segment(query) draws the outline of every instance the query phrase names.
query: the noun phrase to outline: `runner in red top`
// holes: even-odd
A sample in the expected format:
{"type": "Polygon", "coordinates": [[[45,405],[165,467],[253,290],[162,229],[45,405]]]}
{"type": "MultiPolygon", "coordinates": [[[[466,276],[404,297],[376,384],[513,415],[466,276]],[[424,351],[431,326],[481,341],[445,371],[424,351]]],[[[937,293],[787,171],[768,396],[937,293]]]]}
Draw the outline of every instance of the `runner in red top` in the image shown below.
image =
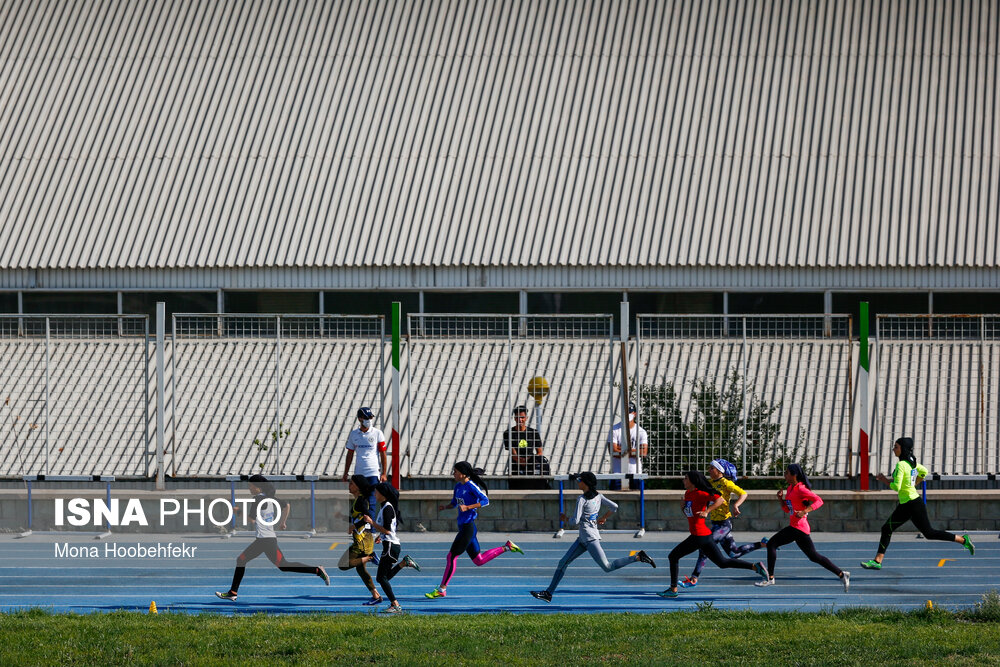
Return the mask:
{"type": "Polygon", "coordinates": [[[678,596],[677,588],[678,584],[679,561],[682,557],[700,550],[710,560],[720,568],[733,568],[754,570],[766,579],[768,574],[762,563],[754,564],[726,557],[712,537],[712,533],[704,520],[710,512],[724,503],[723,499],[711,486],[704,474],[699,471],[692,470],[686,473],[683,480],[686,491],[684,497],[683,510],[688,520],[691,535],[673,549],[669,555],[671,578],[670,588],[658,594],[662,597],[674,598],[678,596]]]}
{"type": "Polygon", "coordinates": [[[811,490],[811,486],[805,473],[799,464],[790,464],[783,475],[789,486],[787,492],[779,489],[777,496],[784,512],[789,515],[790,525],[781,530],[767,541],[769,578],[754,584],[758,586],[768,586],[776,583],[773,575],[777,549],[781,546],[794,542],[810,560],[819,564],[840,578],[845,592],[849,589],[850,573],[842,570],[825,557],[817,552],[810,536],[811,530],[806,515],[822,506],[823,500],[811,490]]]}

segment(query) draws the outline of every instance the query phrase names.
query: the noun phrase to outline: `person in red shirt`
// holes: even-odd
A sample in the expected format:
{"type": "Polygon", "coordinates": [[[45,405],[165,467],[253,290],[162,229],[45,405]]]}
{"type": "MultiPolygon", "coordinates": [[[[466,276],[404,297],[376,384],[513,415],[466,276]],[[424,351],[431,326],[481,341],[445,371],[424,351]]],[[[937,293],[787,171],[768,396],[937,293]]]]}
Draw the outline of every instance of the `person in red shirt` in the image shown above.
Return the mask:
{"type": "Polygon", "coordinates": [[[762,581],[754,583],[758,586],[769,586],[775,584],[774,573],[777,549],[781,546],[794,542],[811,561],[819,564],[840,578],[845,592],[849,591],[850,573],[842,570],[825,557],[817,552],[810,536],[811,530],[806,516],[823,505],[822,499],[811,490],[811,485],[802,467],[798,464],[790,464],[783,475],[789,486],[787,492],[779,489],[777,496],[783,510],[790,518],[790,525],[782,529],[767,541],[769,577],[762,581]]]}
{"type": "Polygon", "coordinates": [[[685,489],[683,511],[688,520],[690,536],[674,548],[669,555],[671,582],[670,588],[660,593],[660,597],[673,598],[678,597],[678,583],[679,561],[682,557],[700,551],[719,568],[733,568],[753,570],[766,579],[768,574],[762,563],[753,564],[724,556],[717,542],[712,539],[712,532],[704,520],[710,512],[724,503],[723,499],[710,484],[704,474],[699,471],[691,470],[686,473],[683,479],[685,489]]]}

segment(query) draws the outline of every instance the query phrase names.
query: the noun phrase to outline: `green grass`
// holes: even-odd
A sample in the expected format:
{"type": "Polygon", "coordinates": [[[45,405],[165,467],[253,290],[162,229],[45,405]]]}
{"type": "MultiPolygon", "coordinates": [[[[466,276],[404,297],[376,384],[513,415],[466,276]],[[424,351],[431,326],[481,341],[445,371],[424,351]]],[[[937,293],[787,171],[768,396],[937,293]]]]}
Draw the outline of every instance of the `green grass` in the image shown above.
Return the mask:
{"type": "Polygon", "coordinates": [[[510,665],[533,664],[704,664],[708,665],[857,664],[897,664],[1000,665],[1000,597],[993,591],[976,609],[957,613],[939,610],[912,612],[860,609],[818,614],[701,611],[640,615],[636,614],[413,616],[383,618],[370,615],[244,616],[118,613],[85,615],[56,615],[36,610],[0,615],[0,665],[93,664],[172,664],[195,665],[240,664],[353,664],[430,665],[459,664],[510,665]]]}

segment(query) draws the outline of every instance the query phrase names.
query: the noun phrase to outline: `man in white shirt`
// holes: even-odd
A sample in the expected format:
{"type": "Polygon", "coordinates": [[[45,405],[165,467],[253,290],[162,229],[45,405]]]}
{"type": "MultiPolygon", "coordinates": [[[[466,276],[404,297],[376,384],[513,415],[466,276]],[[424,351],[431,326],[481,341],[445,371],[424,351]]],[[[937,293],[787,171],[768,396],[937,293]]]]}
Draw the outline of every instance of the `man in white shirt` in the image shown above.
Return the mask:
{"type": "MultiPolygon", "coordinates": [[[[347,482],[351,466],[356,454],[357,458],[354,474],[364,476],[372,488],[378,483],[387,479],[387,466],[386,443],[384,435],[381,430],[373,426],[374,415],[371,409],[367,407],[361,407],[356,414],[360,423],[358,427],[350,432],[346,446],[347,454],[342,481],[347,482]]],[[[376,508],[373,490],[369,498],[369,508],[376,508]]]]}
{"type": "MultiPolygon", "coordinates": [[[[629,416],[629,434],[631,442],[631,448],[629,449],[622,430],[622,426],[620,422],[613,426],[608,437],[608,444],[612,458],[612,473],[624,473],[638,474],[642,472],[641,458],[648,456],[648,436],[646,430],[636,424],[637,409],[634,402],[630,402],[628,406],[629,416]],[[623,468],[623,459],[626,463],[623,468]]],[[[609,487],[614,491],[623,488],[620,481],[612,480],[609,487]]]]}

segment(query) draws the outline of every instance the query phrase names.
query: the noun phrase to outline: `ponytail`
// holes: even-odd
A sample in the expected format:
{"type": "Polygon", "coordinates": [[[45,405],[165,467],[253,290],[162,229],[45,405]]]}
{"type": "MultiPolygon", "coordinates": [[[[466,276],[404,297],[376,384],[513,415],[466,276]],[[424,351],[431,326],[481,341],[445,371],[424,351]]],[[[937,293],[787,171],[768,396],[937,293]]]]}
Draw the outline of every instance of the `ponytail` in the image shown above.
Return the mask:
{"type": "Polygon", "coordinates": [[[713,496],[719,496],[720,494],[711,486],[703,472],[695,470],[690,470],[685,475],[695,488],[700,491],[707,493],[713,496]]]}
{"type": "Polygon", "coordinates": [[[481,476],[486,472],[481,468],[474,468],[468,461],[461,461],[455,464],[454,469],[474,482],[484,493],[488,493],[488,489],[481,476]]]}

